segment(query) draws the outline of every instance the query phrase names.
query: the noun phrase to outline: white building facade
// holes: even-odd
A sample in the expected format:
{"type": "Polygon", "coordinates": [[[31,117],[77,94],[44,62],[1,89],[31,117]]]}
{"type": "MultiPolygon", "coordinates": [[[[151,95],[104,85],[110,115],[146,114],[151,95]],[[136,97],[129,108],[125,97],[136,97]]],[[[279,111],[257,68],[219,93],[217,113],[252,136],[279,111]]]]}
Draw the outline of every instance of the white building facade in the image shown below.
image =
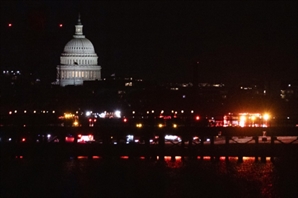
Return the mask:
{"type": "Polygon", "coordinates": [[[83,81],[90,81],[101,80],[101,66],[98,65],[98,57],[95,52],[93,44],[83,35],[83,27],[79,16],[77,25],[75,25],[75,35],[73,35],[73,39],[71,40],[65,45],[64,50],[60,57],[60,65],[57,66],[57,78],[56,83],[61,86],[74,85],[83,85],[83,81]]]}

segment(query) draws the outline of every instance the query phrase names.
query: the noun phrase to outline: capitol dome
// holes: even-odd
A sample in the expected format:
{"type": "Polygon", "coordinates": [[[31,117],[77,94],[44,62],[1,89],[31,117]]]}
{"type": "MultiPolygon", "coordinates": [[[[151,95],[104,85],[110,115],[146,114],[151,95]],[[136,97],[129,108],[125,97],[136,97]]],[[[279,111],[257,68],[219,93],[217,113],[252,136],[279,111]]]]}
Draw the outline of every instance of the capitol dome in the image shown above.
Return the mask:
{"type": "Polygon", "coordinates": [[[64,49],[64,53],[77,54],[94,54],[95,52],[93,45],[89,39],[85,38],[74,38],[68,42],[65,46],[64,49]]]}
{"type": "Polygon", "coordinates": [[[88,81],[101,80],[101,66],[98,65],[98,57],[95,52],[94,47],[90,40],[86,38],[83,34],[83,25],[81,24],[80,15],[77,23],[75,26],[75,33],[70,41],[66,44],[62,53],[60,57],[60,65],[57,66],[57,78],[56,83],[62,86],[73,85],[83,85],[83,81],[88,81]]]}

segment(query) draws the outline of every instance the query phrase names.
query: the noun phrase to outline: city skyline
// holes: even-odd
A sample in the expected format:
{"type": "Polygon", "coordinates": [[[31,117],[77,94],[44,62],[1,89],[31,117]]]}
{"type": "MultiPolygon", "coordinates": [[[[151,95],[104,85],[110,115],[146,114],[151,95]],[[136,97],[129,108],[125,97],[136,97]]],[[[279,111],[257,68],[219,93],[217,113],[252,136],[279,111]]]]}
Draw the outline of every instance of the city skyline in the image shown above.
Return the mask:
{"type": "Polygon", "coordinates": [[[143,78],[147,80],[170,81],[193,81],[194,68],[198,60],[198,81],[213,81],[228,83],[251,80],[266,81],[297,80],[297,2],[172,2],[133,2],[129,1],[119,2],[84,2],[78,1],[70,2],[66,1],[58,2],[45,1],[37,2],[15,2],[1,1],[1,29],[2,35],[1,58],[1,69],[7,69],[14,68],[23,70],[34,71],[43,78],[55,79],[56,69],[62,49],[72,36],[79,11],[80,12],[85,34],[94,45],[95,50],[99,57],[98,61],[102,68],[102,76],[106,77],[114,74],[122,76],[130,76],[143,78]]]}

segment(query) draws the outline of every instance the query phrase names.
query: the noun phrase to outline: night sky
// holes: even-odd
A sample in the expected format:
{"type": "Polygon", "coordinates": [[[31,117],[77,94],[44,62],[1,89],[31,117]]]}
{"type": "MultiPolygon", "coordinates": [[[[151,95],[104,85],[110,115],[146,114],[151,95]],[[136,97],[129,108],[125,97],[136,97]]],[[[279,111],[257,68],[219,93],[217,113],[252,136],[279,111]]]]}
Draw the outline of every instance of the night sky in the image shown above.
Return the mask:
{"type": "Polygon", "coordinates": [[[99,57],[99,63],[102,67],[102,77],[107,77],[114,73],[118,76],[132,76],[148,80],[171,81],[193,81],[193,69],[197,61],[199,61],[199,82],[209,81],[215,82],[232,83],[255,80],[260,81],[289,81],[298,79],[297,60],[297,1],[287,1],[219,2],[173,1],[160,2],[138,1],[24,1],[1,1],[1,69],[20,69],[25,72],[34,71],[40,78],[55,81],[56,67],[59,63],[61,53],[65,45],[72,38],[79,11],[81,15],[81,20],[84,26],[84,34],[92,42],[99,57]],[[64,28],[58,27],[61,22],[64,28]],[[12,27],[8,27],[8,23],[12,23],[12,27]]]}

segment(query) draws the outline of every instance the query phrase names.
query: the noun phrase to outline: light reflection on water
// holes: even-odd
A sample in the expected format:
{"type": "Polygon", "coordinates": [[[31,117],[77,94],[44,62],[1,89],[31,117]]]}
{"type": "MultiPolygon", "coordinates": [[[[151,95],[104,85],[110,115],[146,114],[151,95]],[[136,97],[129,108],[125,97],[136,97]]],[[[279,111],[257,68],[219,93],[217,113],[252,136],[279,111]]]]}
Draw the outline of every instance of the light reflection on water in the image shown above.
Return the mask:
{"type": "Polygon", "coordinates": [[[218,161],[212,161],[210,157],[192,160],[188,159],[183,160],[179,155],[174,158],[167,156],[164,157],[164,161],[156,160],[147,160],[143,157],[140,159],[130,159],[126,156],[120,159],[103,159],[99,156],[89,158],[85,156],[65,160],[50,161],[44,160],[35,160],[23,158],[14,159],[1,164],[1,191],[0,197],[14,196],[43,197],[139,197],[298,197],[296,185],[298,180],[297,171],[297,160],[291,161],[276,160],[273,164],[268,157],[265,163],[260,161],[256,162],[254,157],[243,157],[243,162],[239,163],[237,158],[230,158],[227,162],[224,157],[220,157],[218,161]]]}

